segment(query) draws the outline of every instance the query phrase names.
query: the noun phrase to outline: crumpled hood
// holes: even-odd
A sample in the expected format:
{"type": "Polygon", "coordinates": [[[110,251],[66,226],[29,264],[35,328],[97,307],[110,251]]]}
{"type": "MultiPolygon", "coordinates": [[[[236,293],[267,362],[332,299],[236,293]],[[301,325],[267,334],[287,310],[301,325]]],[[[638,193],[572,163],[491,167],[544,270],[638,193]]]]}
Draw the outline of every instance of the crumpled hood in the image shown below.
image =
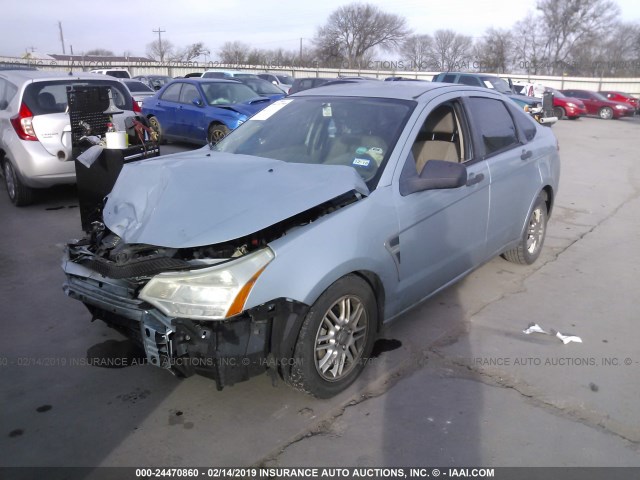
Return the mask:
{"type": "Polygon", "coordinates": [[[269,105],[273,101],[266,97],[264,98],[257,97],[257,98],[249,102],[242,103],[238,103],[226,105],[213,105],[214,107],[221,108],[234,111],[239,113],[248,117],[252,116],[269,105]]]}
{"type": "Polygon", "coordinates": [[[352,190],[368,195],[368,188],[357,172],[349,166],[299,164],[248,156],[202,150],[156,159],[151,159],[125,164],[106,203],[103,216],[105,225],[127,243],[141,243],[174,248],[185,248],[221,243],[251,234],[352,190]]]}

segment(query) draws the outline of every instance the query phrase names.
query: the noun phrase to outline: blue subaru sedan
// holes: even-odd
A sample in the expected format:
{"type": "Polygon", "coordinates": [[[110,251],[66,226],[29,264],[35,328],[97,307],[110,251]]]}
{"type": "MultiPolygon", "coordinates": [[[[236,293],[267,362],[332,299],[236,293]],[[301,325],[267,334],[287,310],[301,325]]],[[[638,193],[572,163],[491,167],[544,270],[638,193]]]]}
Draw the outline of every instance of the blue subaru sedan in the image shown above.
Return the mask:
{"type": "Polygon", "coordinates": [[[247,86],[232,80],[191,78],[176,80],[166,85],[153,96],[143,100],[142,113],[148,118],[150,125],[158,134],[160,141],[174,140],[204,145],[208,143],[215,144],[253,115],[271,103],[272,99],[260,96],[247,86]]]}

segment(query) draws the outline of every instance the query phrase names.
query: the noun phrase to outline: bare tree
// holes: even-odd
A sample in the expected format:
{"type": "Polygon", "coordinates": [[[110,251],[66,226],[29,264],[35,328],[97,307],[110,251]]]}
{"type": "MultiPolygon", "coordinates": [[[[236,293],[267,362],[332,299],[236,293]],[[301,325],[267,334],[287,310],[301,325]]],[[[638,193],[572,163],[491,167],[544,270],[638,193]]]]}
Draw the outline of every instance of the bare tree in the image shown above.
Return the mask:
{"type": "Polygon", "coordinates": [[[542,20],[539,24],[544,26],[546,39],[545,48],[545,55],[548,59],[550,73],[554,74],[563,73],[567,66],[571,64],[572,56],[578,53],[583,45],[588,44],[593,40],[609,33],[620,11],[617,5],[609,0],[539,0],[536,8],[541,14],[542,20]]]}
{"type": "Polygon", "coordinates": [[[425,70],[429,69],[429,62],[431,59],[431,52],[433,44],[433,40],[430,36],[425,34],[426,35],[411,35],[403,42],[399,50],[402,58],[408,62],[409,69],[414,70],[425,70]]]}
{"type": "Polygon", "coordinates": [[[541,21],[530,13],[525,18],[517,22],[512,29],[514,42],[513,46],[514,50],[513,64],[515,71],[532,74],[535,75],[545,73],[548,62],[545,52],[545,46],[546,42],[544,32],[540,31],[539,26],[541,21]]]}
{"type": "Polygon", "coordinates": [[[202,55],[211,53],[205,46],[203,42],[197,42],[177,51],[172,57],[172,60],[183,61],[188,62],[202,55]]]}
{"type": "Polygon", "coordinates": [[[432,60],[436,63],[438,69],[446,71],[464,69],[460,66],[466,64],[465,59],[469,55],[472,45],[472,41],[471,37],[459,34],[451,30],[437,30],[433,37],[433,43],[431,51],[432,60]]]}
{"type": "Polygon", "coordinates": [[[246,63],[248,54],[251,48],[249,45],[239,41],[225,42],[219,52],[219,56],[222,63],[231,64],[242,64],[246,63]]]}
{"type": "Polygon", "coordinates": [[[367,53],[378,47],[385,49],[392,49],[397,47],[406,37],[409,33],[405,19],[397,15],[381,11],[377,6],[370,4],[353,3],[339,8],[329,16],[326,24],[318,29],[315,40],[319,51],[330,57],[343,57],[350,68],[362,65],[362,61],[367,53]]]}
{"type": "Polygon", "coordinates": [[[511,68],[513,56],[514,42],[512,33],[509,31],[490,28],[485,32],[484,38],[474,45],[474,62],[472,67],[482,72],[506,73],[511,68]]]}
{"type": "Polygon", "coordinates": [[[146,50],[147,55],[154,60],[162,62],[171,57],[174,53],[175,48],[171,42],[167,40],[163,40],[161,43],[159,40],[155,40],[147,45],[146,50]]]}
{"type": "Polygon", "coordinates": [[[97,49],[93,49],[86,52],[85,55],[92,56],[114,56],[114,55],[113,51],[101,48],[95,48],[97,49]]]}
{"type": "Polygon", "coordinates": [[[605,45],[607,51],[606,64],[608,74],[614,76],[638,75],[640,72],[640,23],[620,23],[613,28],[611,36],[605,45]]]}

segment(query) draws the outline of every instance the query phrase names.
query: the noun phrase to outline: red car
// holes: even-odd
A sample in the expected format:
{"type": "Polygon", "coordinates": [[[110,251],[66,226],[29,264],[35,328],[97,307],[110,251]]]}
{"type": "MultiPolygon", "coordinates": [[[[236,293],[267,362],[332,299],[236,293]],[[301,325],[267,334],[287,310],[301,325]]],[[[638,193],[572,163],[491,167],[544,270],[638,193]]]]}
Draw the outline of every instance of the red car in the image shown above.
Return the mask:
{"type": "Polygon", "coordinates": [[[623,103],[626,103],[632,106],[636,112],[640,114],[640,101],[636,98],[629,94],[621,92],[615,91],[601,91],[599,93],[607,98],[612,101],[623,103]]]}
{"type": "Polygon", "coordinates": [[[626,116],[633,116],[635,112],[634,108],[627,104],[609,100],[601,94],[593,91],[568,89],[561,91],[564,95],[580,99],[584,104],[589,115],[597,115],[603,119],[617,119],[626,116]]]}
{"type": "Polygon", "coordinates": [[[573,120],[588,114],[585,104],[580,99],[567,96],[560,91],[552,88],[547,87],[546,90],[553,93],[553,105],[554,115],[559,119],[566,117],[573,120]]]}

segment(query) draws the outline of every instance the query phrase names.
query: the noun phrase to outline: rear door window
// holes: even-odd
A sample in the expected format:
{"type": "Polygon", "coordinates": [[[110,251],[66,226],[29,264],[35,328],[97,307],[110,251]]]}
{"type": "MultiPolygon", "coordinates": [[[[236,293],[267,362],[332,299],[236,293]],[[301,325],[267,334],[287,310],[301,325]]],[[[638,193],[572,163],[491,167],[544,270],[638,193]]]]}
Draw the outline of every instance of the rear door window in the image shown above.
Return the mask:
{"type": "Polygon", "coordinates": [[[477,141],[484,150],[484,156],[485,158],[503,151],[509,150],[519,144],[518,134],[513,120],[505,103],[498,99],[482,97],[469,97],[467,104],[470,111],[470,115],[477,134],[477,141]]]}
{"type": "Polygon", "coordinates": [[[180,96],[180,91],[182,87],[183,83],[181,82],[176,82],[166,88],[162,95],[161,99],[167,101],[175,102],[179,102],[180,96]]]}

